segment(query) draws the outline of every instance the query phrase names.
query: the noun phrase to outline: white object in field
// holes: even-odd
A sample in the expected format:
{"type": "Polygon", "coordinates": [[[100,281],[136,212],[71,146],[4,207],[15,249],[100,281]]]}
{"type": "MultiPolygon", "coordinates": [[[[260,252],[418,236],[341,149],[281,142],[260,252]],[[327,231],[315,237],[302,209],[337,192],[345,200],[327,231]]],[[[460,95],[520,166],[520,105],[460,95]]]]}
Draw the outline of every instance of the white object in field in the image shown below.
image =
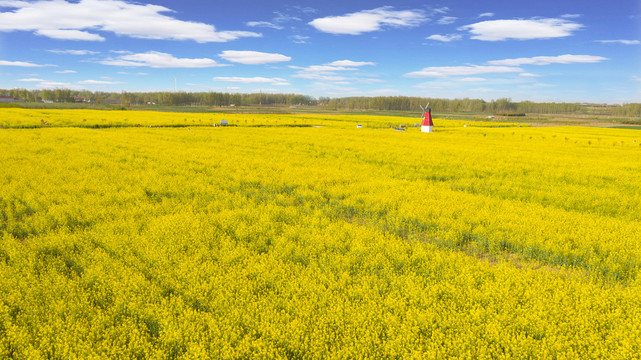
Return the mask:
{"type": "Polygon", "coordinates": [[[421,126],[421,132],[427,132],[429,133],[434,132],[433,127],[434,126],[421,126]]]}
{"type": "Polygon", "coordinates": [[[361,128],[364,126],[360,124],[359,125],[358,123],[357,128],[361,128]]]}
{"type": "Polygon", "coordinates": [[[220,123],[221,126],[225,126],[228,125],[228,120],[221,120],[220,123]]]}

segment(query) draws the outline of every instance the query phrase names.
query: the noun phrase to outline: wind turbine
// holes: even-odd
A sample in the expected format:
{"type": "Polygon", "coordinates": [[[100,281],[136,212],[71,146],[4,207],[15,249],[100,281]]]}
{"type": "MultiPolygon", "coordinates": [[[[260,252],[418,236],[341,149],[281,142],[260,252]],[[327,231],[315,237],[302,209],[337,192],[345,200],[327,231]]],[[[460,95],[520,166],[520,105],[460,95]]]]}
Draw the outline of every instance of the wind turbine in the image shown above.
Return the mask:
{"type": "Polygon", "coordinates": [[[179,77],[177,77],[172,74],[170,75],[173,77],[174,81],[174,89],[176,93],[177,91],[177,80],[181,78],[179,77]]]}

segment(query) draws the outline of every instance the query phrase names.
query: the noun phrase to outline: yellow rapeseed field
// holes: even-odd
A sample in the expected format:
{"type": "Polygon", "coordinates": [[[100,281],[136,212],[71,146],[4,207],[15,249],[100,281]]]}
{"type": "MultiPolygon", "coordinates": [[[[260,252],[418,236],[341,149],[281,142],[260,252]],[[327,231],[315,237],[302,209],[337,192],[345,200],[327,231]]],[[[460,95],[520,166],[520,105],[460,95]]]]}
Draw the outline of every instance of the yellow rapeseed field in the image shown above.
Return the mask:
{"type": "Polygon", "coordinates": [[[569,127],[538,128],[516,125],[434,119],[436,132],[426,135],[413,125],[421,119],[357,115],[300,115],[194,114],[116,111],[0,109],[0,358],[49,359],[139,358],[144,359],[324,358],[508,359],[513,358],[585,359],[589,358],[636,359],[641,351],[641,133],[637,130],[569,127]],[[230,127],[213,127],[226,119],[230,127]],[[390,129],[407,124],[407,132],[390,129]]]}

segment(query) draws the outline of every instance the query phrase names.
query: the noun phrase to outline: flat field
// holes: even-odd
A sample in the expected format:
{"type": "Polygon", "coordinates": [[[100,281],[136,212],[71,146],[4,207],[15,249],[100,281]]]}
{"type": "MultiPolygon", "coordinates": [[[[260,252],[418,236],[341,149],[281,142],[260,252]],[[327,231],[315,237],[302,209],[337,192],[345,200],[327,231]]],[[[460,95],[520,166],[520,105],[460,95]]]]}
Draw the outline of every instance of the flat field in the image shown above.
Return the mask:
{"type": "Polygon", "coordinates": [[[500,358],[639,358],[641,347],[641,132],[637,130],[571,127],[541,127],[434,119],[436,132],[425,135],[406,118],[347,115],[309,115],[191,114],[113,111],[0,109],[0,342],[0,358],[59,359],[142,358],[146,359],[305,358],[500,358]],[[224,118],[232,126],[212,127],[224,118]],[[393,131],[400,124],[410,125],[406,131],[393,131]]]}

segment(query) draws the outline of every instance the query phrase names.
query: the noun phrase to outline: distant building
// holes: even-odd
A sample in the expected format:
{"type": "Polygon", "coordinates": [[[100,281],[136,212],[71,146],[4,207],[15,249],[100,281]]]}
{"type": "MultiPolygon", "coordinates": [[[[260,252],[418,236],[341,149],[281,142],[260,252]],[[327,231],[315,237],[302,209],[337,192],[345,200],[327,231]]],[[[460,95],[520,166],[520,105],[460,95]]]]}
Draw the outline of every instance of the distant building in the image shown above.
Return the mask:
{"type": "Polygon", "coordinates": [[[11,96],[0,96],[0,103],[15,103],[17,102],[20,103],[25,101],[22,99],[15,98],[11,96]]]}
{"type": "Polygon", "coordinates": [[[111,99],[108,99],[104,100],[104,103],[107,104],[117,105],[121,104],[121,100],[111,99]]]}

